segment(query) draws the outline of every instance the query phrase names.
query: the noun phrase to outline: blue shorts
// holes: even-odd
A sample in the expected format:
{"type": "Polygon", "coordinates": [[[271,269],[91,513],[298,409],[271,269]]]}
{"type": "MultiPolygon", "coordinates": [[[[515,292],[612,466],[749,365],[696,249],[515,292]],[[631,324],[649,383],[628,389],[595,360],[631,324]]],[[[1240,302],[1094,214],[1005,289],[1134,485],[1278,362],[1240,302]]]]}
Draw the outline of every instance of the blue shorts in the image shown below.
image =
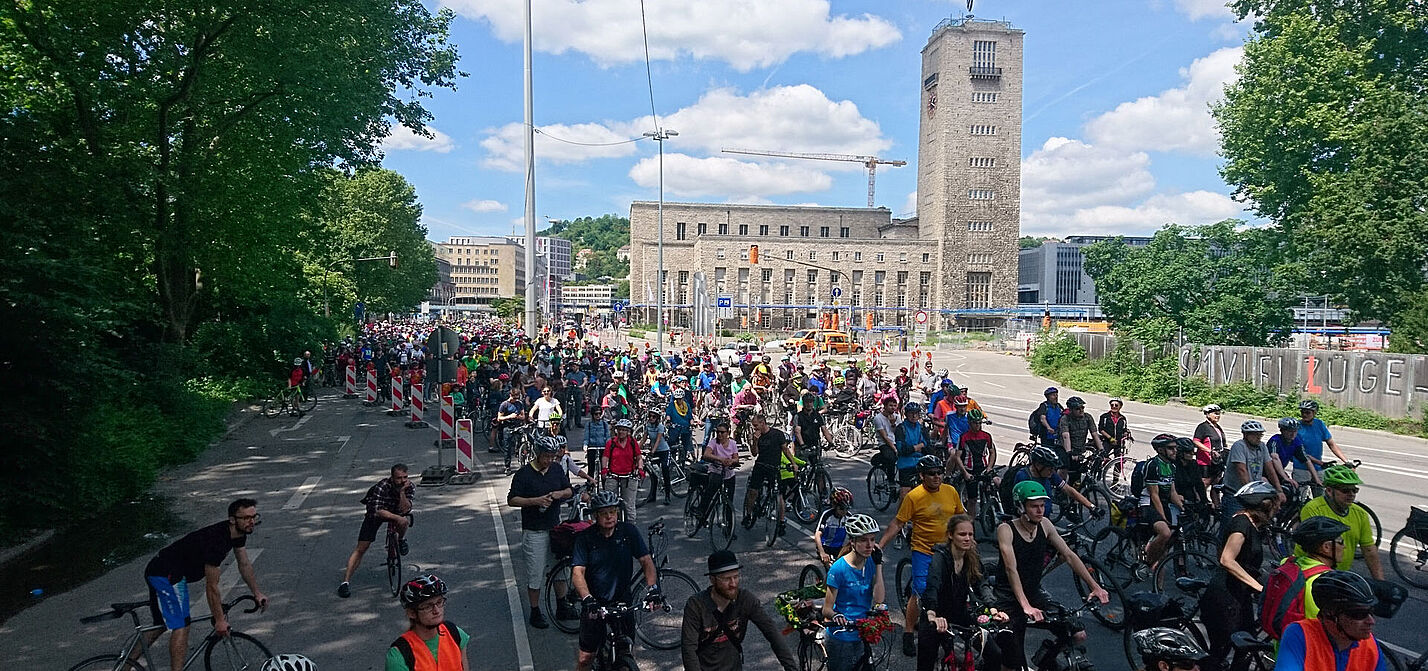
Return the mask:
{"type": "Polygon", "coordinates": [[[145,576],[149,589],[149,604],[155,625],[161,623],[169,630],[182,629],[190,625],[190,604],[186,581],[181,580],[172,584],[167,576],[145,576]]]}
{"type": "Polygon", "coordinates": [[[913,550],[910,554],[912,576],[911,579],[911,592],[920,596],[925,589],[931,561],[932,555],[928,553],[923,553],[913,550]]]}

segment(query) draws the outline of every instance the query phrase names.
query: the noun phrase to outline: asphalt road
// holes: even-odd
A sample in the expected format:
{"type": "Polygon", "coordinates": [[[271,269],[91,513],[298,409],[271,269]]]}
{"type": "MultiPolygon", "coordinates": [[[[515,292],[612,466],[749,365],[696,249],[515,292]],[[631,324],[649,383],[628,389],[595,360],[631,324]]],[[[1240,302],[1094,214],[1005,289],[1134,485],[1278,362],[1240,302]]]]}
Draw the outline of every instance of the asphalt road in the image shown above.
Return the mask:
{"type": "MultiPolygon", "coordinates": [[[[381,669],[387,645],[405,628],[404,614],[387,591],[379,550],[369,554],[353,581],[353,597],[341,600],[334,592],[361,520],[360,497],[396,460],[410,464],[414,474],[436,461],[434,429],[407,429],[401,420],[326,391],[316,412],[301,419],[253,419],[192,464],[168,472],[155,489],[178,500],[193,529],[223,519],[226,502],[241,495],[257,498],[263,521],[247,545],[272,606],[265,613],[232,617],[233,627],[262,639],[273,652],[299,652],[314,658],[324,669],[381,669]]],[[[518,511],[503,505],[509,482],[478,445],[483,478],[473,485],[418,489],[409,563],[440,575],[451,587],[447,616],[473,635],[471,658],[476,669],[573,669],[576,639],[555,629],[533,630],[524,624],[524,590],[515,585],[520,576],[518,511]]],[[[120,566],[101,578],[44,600],[0,626],[8,645],[0,653],[0,668],[64,669],[87,656],[112,651],[128,631],[122,619],[82,626],[77,618],[100,611],[110,602],[144,599],[143,558],[120,566]]],[[[1348,456],[1362,460],[1367,483],[1360,498],[1383,519],[1385,543],[1404,522],[1410,504],[1422,502],[1428,442],[1371,431],[1334,429],[1348,456]]],[[[934,364],[950,368],[993,419],[992,435],[1004,449],[1023,437],[1025,419],[1050,381],[1030,376],[1021,357],[975,351],[936,352],[934,364]]],[[[796,585],[799,569],[816,561],[808,531],[795,526],[772,548],[764,548],[752,532],[733,543],[743,565],[743,586],[771,605],[773,594],[796,585]]],[[[702,588],[707,541],[680,537],[680,501],[640,509],[640,526],[662,515],[670,525],[669,566],[691,575],[702,588]]],[[[1159,432],[1188,433],[1201,418],[1197,409],[1131,403],[1125,408],[1144,453],[1149,436],[1159,432]]],[[[1394,620],[1379,622],[1381,639],[1412,651],[1428,648],[1420,618],[1428,616],[1428,592],[1411,588],[1413,597],[1394,620]]],[[[1126,668],[1119,635],[1092,623],[1088,645],[1092,660],[1102,669],[1126,668]]],[[[830,459],[833,480],[853,490],[857,501],[866,502],[866,454],[852,460],[830,459]]],[[[756,631],[745,642],[748,669],[777,668],[756,631]]],[[[642,668],[680,669],[677,651],[663,652],[637,649],[642,668]]],[[[245,589],[229,565],[220,584],[230,598],[245,589]]],[[[1097,414],[1105,407],[1105,397],[1080,393],[1097,414]]],[[[1071,585],[1050,585],[1069,604],[1074,597],[1071,585]]],[[[892,552],[885,569],[890,586],[899,553],[892,552]]],[[[911,660],[895,655],[893,668],[911,668],[911,660]]],[[[200,596],[195,596],[195,615],[207,611],[200,596]]],[[[164,651],[155,649],[155,661],[164,669],[164,651]]],[[[1226,417],[1226,425],[1237,426],[1242,417],[1226,417]]]]}

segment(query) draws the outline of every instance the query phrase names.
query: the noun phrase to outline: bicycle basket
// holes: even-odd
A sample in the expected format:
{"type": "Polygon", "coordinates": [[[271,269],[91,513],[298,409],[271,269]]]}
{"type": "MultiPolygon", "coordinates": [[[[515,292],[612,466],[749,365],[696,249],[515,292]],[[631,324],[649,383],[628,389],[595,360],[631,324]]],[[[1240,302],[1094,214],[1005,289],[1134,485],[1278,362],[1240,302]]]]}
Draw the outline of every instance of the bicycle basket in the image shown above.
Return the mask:
{"type": "Polygon", "coordinates": [[[706,462],[697,462],[690,465],[686,472],[686,478],[690,491],[695,491],[700,490],[707,486],[707,482],[709,478],[710,464],[706,462]]]}
{"type": "Polygon", "coordinates": [[[1428,508],[1420,506],[1412,506],[1410,510],[1407,524],[1405,528],[1405,533],[1410,537],[1421,542],[1428,543],[1428,508]]]}

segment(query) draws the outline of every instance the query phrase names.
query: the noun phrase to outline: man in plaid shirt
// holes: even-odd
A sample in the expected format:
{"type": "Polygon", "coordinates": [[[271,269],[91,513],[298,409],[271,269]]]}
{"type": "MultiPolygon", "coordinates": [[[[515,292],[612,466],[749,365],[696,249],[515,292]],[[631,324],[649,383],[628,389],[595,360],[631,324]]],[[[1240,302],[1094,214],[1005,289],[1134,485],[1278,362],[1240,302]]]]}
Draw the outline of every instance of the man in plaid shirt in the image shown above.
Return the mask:
{"type": "Polygon", "coordinates": [[[408,466],[398,462],[392,466],[388,477],[382,479],[370,488],[362,500],[367,509],[359,533],[357,545],[348,559],[343,579],[338,589],[338,595],[343,598],[349,597],[351,592],[349,581],[363,557],[375,539],[378,529],[385,523],[391,525],[398,535],[400,554],[407,555],[408,545],[404,537],[410,522],[405,515],[411,512],[414,487],[408,476],[408,466]]]}

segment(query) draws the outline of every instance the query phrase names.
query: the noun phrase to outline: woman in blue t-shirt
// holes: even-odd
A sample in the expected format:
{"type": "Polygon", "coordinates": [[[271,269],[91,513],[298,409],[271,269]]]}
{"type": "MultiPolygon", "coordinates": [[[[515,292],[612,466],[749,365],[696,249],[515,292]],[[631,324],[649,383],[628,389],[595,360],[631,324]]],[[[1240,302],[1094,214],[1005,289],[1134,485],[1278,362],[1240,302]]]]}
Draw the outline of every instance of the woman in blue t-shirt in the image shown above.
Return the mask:
{"type": "Polygon", "coordinates": [[[848,517],[844,525],[851,549],[830,566],[826,581],[826,591],[822,614],[829,627],[826,635],[827,671],[851,671],[866,653],[866,649],[852,623],[863,618],[877,606],[884,607],[885,591],[881,568],[881,551],[876,547],[875,536],[880,530],[876,521],[867,515],[853,514],[848,517]]]}

